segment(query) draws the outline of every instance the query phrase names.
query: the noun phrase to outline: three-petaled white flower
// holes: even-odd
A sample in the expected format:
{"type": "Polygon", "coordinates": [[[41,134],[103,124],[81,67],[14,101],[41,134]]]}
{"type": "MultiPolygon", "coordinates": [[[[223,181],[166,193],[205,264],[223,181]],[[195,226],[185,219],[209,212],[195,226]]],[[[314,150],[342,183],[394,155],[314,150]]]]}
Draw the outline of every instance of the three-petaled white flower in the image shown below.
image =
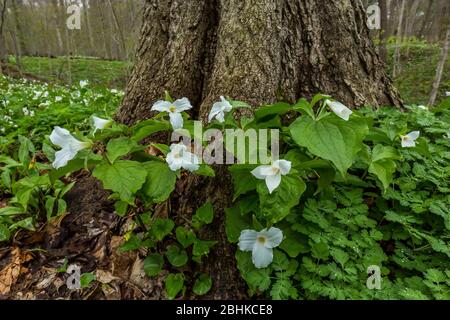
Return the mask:
{"type": "Polygon", "coordinates": [[[104,119],[94,116],[91,118],[93,119],[94,127],[94,133],[98,130],[102,130],[109,127],[112,123],[113,122],[112,120],[104,119]]]}
{"type": "Polygon", "coordinates": [[[198,170],[200,166],[200,162],[198,157],[194,153],[190,152],[186,146],[182,143],[178,144],[172,144],[170,148],[171,152],[167,155],[166,160],[169,166],[172,171],[177,171],[183,168],[187,170],[192,172],[198,170]]]}
{"type": "Polygon", "coordinates": [[[232,106],[223,96],[220,97],[221,101],[219,102],[214,103],[210,113],[209,116],[209,122],[211,122],[215,117],[222,124],[225,120],[225,113],[227,113],[231,111],[233,107],[232,106]]]}
{"type": "Polygon", "coordinates": [[[428,110],[428,108],[426,106],[422,105],[420,105],[416,106],[420,109],[425,110],[429,111],[428,110]]]}
{"type": "Polygon", "coordinates": [[[55,160],[52,165],[56,169],[66,166],[69,161],[75,158],[78,152],[84,149],[90,148],[93,145],[89,142],[82,142],[73,137],[68,130],[56,126],[50,136],[50,139],[53,144],[61,148],[61,150],[55,153],[55,160]]]}
{"type": "Polygon", "coordinates": [[[416,142],[415,141],[419,138],[420,134],[420,132],[418,131],[414,131],[404,136],[401,136],[401,144],[403,148],[412,148],[416,146],[416,142]]]}
{"type": "Polygon", "coordinates": [[[260,166],[255,169],[251,172],[257,179],[265,180],[267,186],[270,194],[280,185],[282,175],[288,175],[291,169],[291,162],[286,160],[278,160],[274,161],[272,165],[266,165],[260,166]]]}
{"type": "Polygon", "coordinates": [[[170,121],[174,130],[183,128],[183,118],[181,113],[188,110],[192,108],[190,101],[186,98],[182,98],[174,102],[164,101],[159,101],[154,104],[151,110],[154,111],[167,112],[169,113],[170,121]]]}
{"type": "Polygon", "coordinates": [[[353,112],[347,107],[343,104],[337,101],[333,101],[327,100],[325,102],[337,116],[341,118],[346,121],[348,121],[350,117],[350,116],[353,112]]]}
{"type": "Polygon", "coordinates": [[[81,80],[79,83],[80,87],[82,88],[86,87],[89,83],[89,81],[87,80],[81,80]]]}
{"type": "Polygon", "coordinates": [[[265,229],[260,232],[252,230],[246,230],[242,231],[239,240],[239,249],[242,251],[252,251],[252,260],[255,267],[259,269],[268,267],[272,263],[273,259],[273,248],[279,246],[283,240],[283,234],[281,230],[272,226],[269,230],[265,229]]]}

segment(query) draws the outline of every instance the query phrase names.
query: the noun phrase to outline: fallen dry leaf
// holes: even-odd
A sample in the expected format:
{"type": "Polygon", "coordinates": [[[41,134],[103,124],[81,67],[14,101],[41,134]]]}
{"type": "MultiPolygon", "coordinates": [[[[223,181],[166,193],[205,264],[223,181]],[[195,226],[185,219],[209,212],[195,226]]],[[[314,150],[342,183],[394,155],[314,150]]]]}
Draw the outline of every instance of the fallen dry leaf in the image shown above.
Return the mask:
{"type": "Polygon", "coordinates": [[[23,253],[20,249],[16,247],[11,252],[11,259],[10,263],[5,266],[0,272],[0,295],[6,295],[11,291],[11,287],[15,284],[21,273],[29,271],[21,265],[31,260],[32,256],[28,253],[23,253]]]}

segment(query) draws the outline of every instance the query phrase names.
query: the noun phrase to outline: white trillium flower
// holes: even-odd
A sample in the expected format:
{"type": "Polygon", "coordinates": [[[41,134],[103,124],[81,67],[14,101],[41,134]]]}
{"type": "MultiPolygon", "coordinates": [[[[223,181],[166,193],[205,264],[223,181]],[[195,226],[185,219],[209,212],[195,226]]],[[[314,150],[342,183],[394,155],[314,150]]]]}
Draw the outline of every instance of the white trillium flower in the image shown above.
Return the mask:
{"type": "Polygon", "coordinates": [[[270,194],[280,185],[282,175],[288,175],[291,169],[291,162],[286,160],[277,160],[271,165],[266,165],[260,166],[251,172],[256,178],[261,180],[265,180],[270,194]]]}
{"type": "Polygon", "coordinates": [[[446,97],[450,97],[450,91],[446,91],[446,97]]]}
{"type": "Polygon", "coordinates": [[[73,137],[68,130],[56,126],[50,136],[50,139],[53,144],[61,148],[61,150],[55,153],[55,160],[52,165],[56,169],[66,166],[69,161],[75,158],[78,152],[84,149],[90,148],[92,144],[89,142],[82,142],[73,137]]]}
{"type": "Polygon", "coordinates": [[[89,81],[87,80],[81,80],[79,83],[80,87],[82,88],[86,87],[89,83],[89,81]]]}
{"type": "Polygon", "coordinates": [[[268,267],[272,263],[273,259],[273,248],[278,247],[283,240],[283,234],[281,230],[272,226],[269,230],[265,229],[260,232],[252,230],[246,230],[242,231],[239,240],[239,249],[242,251],[252,251],[252,260],[255,267],[259,269],[268,267]]]}
{"type": "Polygon", "coordinates": [[[193,152],[192,154],[184,144],[180,143],[181,144],[172,144],[170,148],[171,152],[167,155],[166,160],[169,166],[172,171],[177,171],[183,168],[187,170],[192,172],[198,170],[200,166],[200,162],[198,157],[193,152]]]}
{"type": "Polygon", "coordinates": [[[428,110],[428,108],[427,107],[423,105],[419,105],[418,108],[424,110],[428,110]]]}
{"type": "Polygon", "coordinates": [[[411,148],[416,146],[416,142],[415,141],[419,138],[420,134],[420,132],[418,131],[414,131],[404,136],[401,136],[401,143],[403,148],[411,148]]]}
{"type": "Polygon", "coordinates": [[[102,130],[108,127],[112,124],[112,120],[103,119],[95,116],[92,117],[94,124],[94,133],[98,130],[102,130]]]}
{"type": "Polygon", "coordinates": [[[227,113],[231,111],[233,107],[232,106],[223,96],[220,97],[221,101],[219,102],[214,103],[210,113],[209,116],[209,122],[211,122],[215,117],[222,124],[225,120],[225,113],[227,113]]]}
{"type": "Polygon", "coordinates": [[[350,117],[350,116],[353,112],[347,107],[343,104],[337,101],[333,101],[327,100],[325,102],[337,116],[341,118],[346,121],[348,121],[350,117]]]}
{"type": "Polygon", "coordinates": [[[186,98],[182,98],[174,102],[164,101],[159,101],[154,104],[151,110],[154,111],[165,112],[169,112],[170,121],[174,130],[183,128],[183,118],[181,113],[188,110],[192,108],[190,101],[186,98]]]}
{"type": "Polygon", "coordinates": [[[60,102],[64,99],[60,96],[56,96],[55,98],[55,102],[60,102]]]}

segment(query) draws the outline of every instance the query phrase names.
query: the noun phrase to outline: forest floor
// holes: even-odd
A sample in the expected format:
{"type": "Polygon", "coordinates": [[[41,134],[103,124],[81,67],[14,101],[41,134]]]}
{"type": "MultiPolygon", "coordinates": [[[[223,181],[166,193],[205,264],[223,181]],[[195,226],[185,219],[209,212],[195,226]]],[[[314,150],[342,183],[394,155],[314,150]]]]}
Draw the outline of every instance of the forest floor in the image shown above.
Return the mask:
{"type": "MultiPolygon", "coordinates": [[[[65,57],[22,57],[20,61],[21,69],[23,72],[35,75],[52,82],[73,83],[77,83],[82,80],[88,80],[94,86],[105,86],[109,88],[123,89],[126,84],[127,78],[132,66],[132,63],[121,61],[102,60],[100,59],[83,57],[73,58],[69,60],[65,57]]],[[[14,57],[10,57],[10,63],[18,67],[14,57]]]]}

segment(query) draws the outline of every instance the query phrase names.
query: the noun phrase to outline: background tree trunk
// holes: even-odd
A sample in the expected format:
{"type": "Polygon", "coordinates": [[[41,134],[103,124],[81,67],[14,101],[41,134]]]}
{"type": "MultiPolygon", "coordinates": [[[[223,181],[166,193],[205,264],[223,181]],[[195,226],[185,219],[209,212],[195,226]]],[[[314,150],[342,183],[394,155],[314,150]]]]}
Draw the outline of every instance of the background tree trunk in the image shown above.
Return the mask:
{"type": "Polygon", "coordinates": [[[389,21],[388,4],[387,0],[380,0],[379,4],[380,6],[381,16],[381,20],[380,41],[380,45],[379,49],[380,55],[381,60],[385,63],[387,63],[387,58],[388,54],[387,49],[388,31],[389,21]]]}
{"type": "Polygon", "coordinates": [[[433,87],[430,95],[430,99],[428,104],[430,107],[434,105],[435,104],[439,89],[442,78],[444,68],[446,60],[448,56],[448,54],[450,43],[450,24],[448,24],[447,29],[446,36],[442,50],[441,56],[437,66],[436,71],[435,79],[433,83],[433,87]]]}
{"type": "MultiPolygon", "coordinates": [[[[384,65],[379,58],[369,37],[365,11],[359,0],[332,0],[327,2],[312,0],[293,1],[243,0],[147,0],[144,9],[144,21],[136,57],[136,63],[126,90],[126,95],[117,117],[121,122],[130,124],[150,116],[151,104],[163,96],[164,90],[169,90],[173,97],[188,97],[194,106],[191,116],[205,120],[213,102],[222,94],[255,105],[282,100],[293,102],[300,97],[310,98],[319,92],[328,94],[352,107],[359,107],[365,105],[401,105],[401,101],[385,71],[384,65]]],[[[219,242],[205,265],[205,270],[213,276],[214,285],[210,298],[242,298],[242,282],[235,268],[234,249],[227,242],[223,224],[224,210],[229,204],[232,188],[225,168],[220,168],[216,179],[208,180],[192,176],[179,182],[179,186],[171,199],[172,217],[191,214],[199,206],[208,200],[215,205],[217,220],[206,234],[219,242]]]]}
{"type": "Polygon", "coordinates": [[[4,0],[0,2],[0,69],[1,73],[5,73],[6,65],[8,61],[8,54],[6,48],[6,41],[4,33],[5,19],[6,15],[5,15],[7,8],[7,0],[4,0]]]}

